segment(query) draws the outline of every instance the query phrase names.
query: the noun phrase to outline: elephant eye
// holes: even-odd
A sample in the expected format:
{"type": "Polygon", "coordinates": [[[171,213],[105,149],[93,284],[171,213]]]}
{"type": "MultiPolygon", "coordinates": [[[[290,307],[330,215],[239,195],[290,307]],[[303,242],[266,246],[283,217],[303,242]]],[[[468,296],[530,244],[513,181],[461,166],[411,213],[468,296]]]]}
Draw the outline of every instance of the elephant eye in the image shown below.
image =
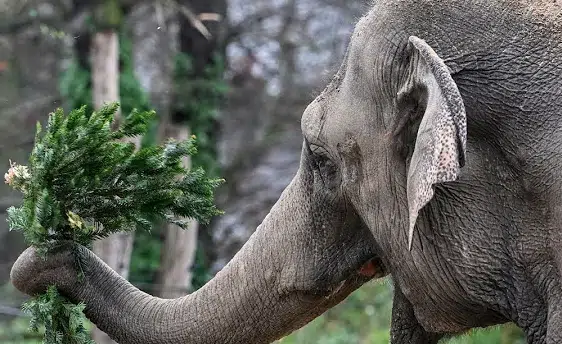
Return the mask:
{"type": "Polygon", "coordinates": [[[326,186],[335,186],[337,183],[337,178],[336,178],[338,169],[336,164],[334,162],[328,155],[324,148],[316,145],[310,144],[309,145],[307,141],[307,148],[310,166],[313,171],[315,176],[326,186]]]}
{"type": "Polygon", "coordinates": [[[339,185],[338,170],[336,165],[329,157],[322,155],[315,154],[313,157],[314,173],[315,179],[318,178],[321,183],[326,187],[330,189],[333,189],[339,185]]]}
{"type": "Polygon", "coordinates": [[[314,159],[316,164],[316,168],[325,175],[327,176],[335,172],[336,168],[335,164],[332,161],[332,160],[325,156],[320,155],[316,155],[312,158],[314,159]]]}

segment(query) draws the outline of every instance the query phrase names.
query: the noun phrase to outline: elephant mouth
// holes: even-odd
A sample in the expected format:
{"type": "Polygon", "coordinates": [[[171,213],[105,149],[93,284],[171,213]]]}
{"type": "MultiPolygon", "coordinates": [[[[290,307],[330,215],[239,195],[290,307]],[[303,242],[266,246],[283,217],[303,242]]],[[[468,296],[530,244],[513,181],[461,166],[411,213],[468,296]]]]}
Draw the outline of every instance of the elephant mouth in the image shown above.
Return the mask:
{"type": "Polygon", "coordinates": [[[301,297],[312,302],[317,302],[321,299],[329,304],[336,304],[340,302],[352,292],[364,284],[371,280],[381,278],[387,275],[387,270],[378,255],[365,261],[361,264],[351,269],[347,273],[343,275],[339,282],[333,284],[329,287],[319,288],[315,288],[304,291],[305,290],[300,291],[301,297]]]}
{"type": "Polygon", "coordinates": [[[310,321],[327,310],[337,305],[350,295],[354,291],[372,279],[383,277],[388,273],[380,258],[376,256],[366,260],[360,260],[363,262],[351,268],[344,273],[338,282],[320,287],[308,287],[293,288],[290,292],[283,294],[287,297],[294,298],[301,307],[304,306],[302,313],[299,315],[300,321],[296,322],[287,333],[303,326],[310,321]]]}
{"type": "Polygon", "coordinates": [[[374,257],[364,262],[356,272],[361,276],[363,276],[372,279],[384,277],[388,273],[381,259],[377,256],[374,257]]]}
{"type": "Polygon", "coordinates": [[[345,294],[344,298],[351,292],[358,288],[362,285],[371,280],[381,278],[387,275],[387,271],[382,261],[378,256],[375,256],[365,261],[358,267],[348,274],[346,278],[340,282],[338,286],[332,290],[328,296],[328,298],[336,296],[339,294],[345,294]]]}

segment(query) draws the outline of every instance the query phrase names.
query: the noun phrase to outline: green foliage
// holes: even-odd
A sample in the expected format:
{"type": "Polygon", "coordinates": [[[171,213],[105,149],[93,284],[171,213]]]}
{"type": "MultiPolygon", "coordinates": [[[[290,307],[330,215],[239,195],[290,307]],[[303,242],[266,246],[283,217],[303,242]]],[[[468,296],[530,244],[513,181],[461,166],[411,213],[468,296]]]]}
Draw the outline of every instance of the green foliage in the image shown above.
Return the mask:
{"type": "Polygon", "coordinates": [[[177,119],[187,124],[198,139],[199,154],[193,158],[193,165],[201,166],[211,175],[218,175],[218,168],[214,136],[215,132],[215,122],[218,117],[218,110],[228,88],[223,76],[224,68],[223,60],[218,55],[214,59],[214,63],[207,65],[201,75],[194,72],[193,60],[188,54],[180,53],[176,56],[175,67],[175,87],[177,96],[173,105],[173,112],[182,116],[177,119]]]}
{"type": "Polygon", "coordinates": [[[55,287],[50,287],[45,294],[41,295],[36,298],[32,299],[23,305],[23,311],[31,316],[30,329],[34,332],[38,332],[41,325],[45,324],[44,343],[69,344],[96,344],[90,339],[89,334],[84,325],[83,311],[85,307],[84,303],[77,304],[73,304],[59,294],[55,287]]]}
{"type": "Polygon", "coordinates": [[[119,80],[120,100],[123,112],[126,113],[130,113],[135,108],[143,111],[147,111],[151,109],[151,105],[148,96],[141,86],[135,75],[133,61],[133,46],[131,41],[122,29],[119,36],[119,55],[120,71],[119,80]]]}
{"type": "MultiPolygon", "coordinates": [[[[88,116],[85,106],[74,110],[67,116],[60,108],[50,115],[45,131],[38,125],[34,148],[31,154],[28,167],[13,165],[5,177],[8,183],[24,193],[23,205],[19,208],[11,207],[8,211],[8,221],[11,229],[21,231],[29,244],[36,246],[43,255],[63,241],[72,241],[90,247],[93,241],[119,231],[150,230],[153,223],[166,221],[185,228],[189,225],[188,217],[206,223],[212,216],[220,214],[213,204],[213,190],[223,181],[216,179],[208,179],[201,168],[188,170],[182,166],[182,158],[196,153],[193,138],[182,142],[170,141],[161,146],[149,146],[136,150],[134,144],[125,142],[125,138],[146,134],[154,112],[141,112],[134,110],[122,120],[118,128],[112,130],[112,124],[119,104],[113,103],[88,116]]],[[[77,332],[71,332],[76,324],[70,313],[59,312],[68,302],[52,292],[45,297],[32,300],[27,309],[33,312],[34,319],[46,325],[46,344],[82,342],[77,332]],[[44,314],[52,314],[52,319],[48,321],[44,314]]]]}
{"type": "MultiPolygon", "coordinates": [[[[196,76],[191,57],[184,53],[180,53],[176,56],[175,65],[174,85],[177,96],[172,105],[172,112],[180,116],[182,124],[189,126],[191,132],[197,136],[198,154],[192,157],[192,165],[203,167],[210,176],[219,176],[219,166],[217,162],[215,142],[215,123],[218,118],[218,109],[227,89],[223,76],[224,66],[220,58],[216,58],[216,63],[207,66],[201,76],[196,76]]],[[[140,231],[135,238],[130,270],[130,280],[146,285],[152,282],[159,265],[161,255],[162,243],[158,235],[160,231],[156,225],[155,235],[149,235],[140,231]]],[[[200,247],[198,247],[195,264],[191,281],[194,289],[198,289],[211,278],[200,247]]],[[[124,43],[123,54],[123,71],[127,70],[127,61],[131,61],[127,46],[131,43],[124,43]]],[[[135,90],[136,86],[140,91],[140,85],[131,77],[131,94],[139,96],[143,93],[135,90]]],[[[146,144],[155,144],[154,135],[151,135],[152,140],[145,140],[146,144]]]]}
{"type": "MultiPolygon", "coordinates": [[[[12,319],[0,321],[0,343],[5,344],[40,344],[44,343],[45,331],[46,330],[44,325],[40,325],[41,321],[37,322],[38,326],[36,331],[31,331],[30,326],[30,318],[34,315],[28,311],[24,311],[24,316],[20,316],[12,319]]],[[[83,332],[87,335],[93,329],[93,324],[86,319],[82,318],[79,319],[75,318],[76,324],[82,319],[83,332]]],[[[75,307],[78,305],[71,304],[67,304],[68,307],[75,307]]],[[[64,299],[60,301],[63,304],[68,302],[64,299]]],[[[65,309],[62,309],[62,313],[69,312],[65,309]]],[[[29,308],[30,302],[23,308],[29,308]]],[[[52,291],[56,291],[54,287],[52,291]]],[[[61,309],[57,312],[61,313],[61,309]]],[[[73,316],[77,316],[76,312],[73,316]]]]}
{"type": "Polygon", "coordinates": [[[120,25],[122,21],[123,14],[118,0],[103,0],[98,3],[94,11],[94,18],[96,29],[98,30],[117,29],[120,25]]]}
{"type": "Polygon", "coordinates": [[[209,272],[208,263],[206,259],[204,250],[203,245],[198,245],[195,255],[195,260],[194,265],[192,268],[192,290],[194,291],[200,288],[213,278],[212,274],[209,272]]]}
{"type": "MultiPolygon", "coordinates": [[[[135,108],[141,111],[149,111],[151,107],[147,94],[143,90],[134,72],[132,51],[133,47],[131,41],[124,30],[120,30],[119,43],[119,63],[120,67],[119,86],[121,108],[123,113],[130,113],[135,108]]],[[[159,265],[161,244],[158,236],[159,228],[155,224],[154,233],[142,232],[136,233],[129,274],[130,279],[144,284],[150,283],[159,265]]],[[[78,108],[86,104],[86,112],[93,111],[91,81],[91,74],[90,70],[79,64],[75,58],[62,74],[59,85],[60,91],[70,108],[78,108]]],[[[157,144],[156,136],[158,124],[158,118],[151,121],[147,134],[143,136],[142,147],[157,144]]]]}
{"type": "Polygon", "coordinates": [[[41,344],[45,333],[44,327],[40,327],[38,332],[31,332],[29,326],[29,319],[26,317],[19,317],[10,321],[0,322],[0,342],[3,344],[41,344]]]}
{"type": "MultiPolygon", "coordinates": [[[[134,73],[134,69],[132,57],[132,43],[122,29],[119,35],[119,61],[120,67],[119,84],[120,102],[122,112],[126,114],[131,113],[134,108],[140,111],[149,111],[151,107],[148,97],[142,88],[134,73]]],[[[80,65],[76,59],[73,59],[66,70],[62,73],[59,85],[59,89],[62,95],[68,104],[69,108],[79,108],[87,104],[86,112],[93,112],[91,81],[91,71],[80,65]]]]}
{"type": "Polygon", "coordinates": [[[391,309],[392,291],[389,281],[375,281],[368,283],[352,294],[343,302],[295,333],[282,339],[278,343],[287,344],[314,344],[318,343],[341,344],[354,344],[389,343],[389,332],[391,309]]]}
{"type": "Polygon", "coordinates": [[[93,110],[92,100],[91,73],[80,65],[77,60],[72,60],[69,65],[62,74],[59,84],[59,91],[71,109],[78,108],[85,105],[88,112],[93,110]]]}
{"type": "Polygon", "coordinates": [[[159,268],[162,255],[162,249],[163,243],[162,239],[163,225],[155,224],[150,232],[144,231],[135,233],[131,260],[129,272],[129,280],[147,293],[154,293],[153,289],[149,288],[154,282],[159,268]]]}
{"type": "Polygon", "coordinates": [[[66,117],[61,108],[51,115],[44,135],[39,125],[34,148],[31,155],[29,168],[32,178],[24,194],[24,205],[19,208],[10,207],[9,218],[10,228],[22,231],[30,244],[39,248],[50,248],[56,241],[71,240],[86,246],[94,240],[102,238],[119,231],[148,230],[154,221],[168,221],[185,228],[189,221],[177,217],[193,218],[205,223],[211,216],[219,214],[213,203],[213,189],[219,184],[219,180],[207,179],[202,169],[188,171],[181,165],[181,158],[196,153],[193,139],[182,142],[170,141],[163,146],[145,147],[135,152],[135,144],[120,141],[124,138],[146,134],[150,118],[154,116],[153,112],[133,112],[126,117],[118,130],[110,130],[118,104],[110,104],[87,117],[84,107],[73,111],[66,117]]]}

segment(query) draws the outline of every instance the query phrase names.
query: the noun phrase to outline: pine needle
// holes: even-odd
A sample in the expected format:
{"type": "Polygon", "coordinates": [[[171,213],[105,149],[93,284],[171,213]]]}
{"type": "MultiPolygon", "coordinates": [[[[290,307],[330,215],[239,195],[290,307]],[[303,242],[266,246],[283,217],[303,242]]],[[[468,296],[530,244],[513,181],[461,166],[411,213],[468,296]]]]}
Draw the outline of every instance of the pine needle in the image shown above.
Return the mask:
{"type": "MultiPolygon", "coordinates": [[[[187,170],[182,164],[182,157],[197,154],[194,137],[184,141],[168,141],[164,145],[146,147],[136,150],[133,144],[124,142],[123,138],[146,134],[155,113],[134,111],[124,119],[117,129],[112,129],[112,122],[120,104],[112,103],[91,114],[86,114],[86,106],[76,109],[65,115],[62,109],[58,109],[49,116],[46,128],[37,125],[35,144],[27,166],[13,164],[5,177],[7,183],[24,194],[22,206],[8,208],[8,220],[10,229],[22,232],[28,244],[37,248],[39,253],[45,256],[62,241],[70,241],[91,248],[94,241],[122,231],[147,230],[158,221],[168,221],[186,229],[186,218],[191,218],[203,223],[208,222],[211,217],[222,213],[214,206],[213,191],[223,180],[208,178],[201,168],[187,170]]],[[[30,328],[36,332],[41,324],[46,328],[44,344],[78,344],[93,343],[83,325],[83,304],[74,304],[59,294],[53,285],[46,293],[31,300],[23,306],[23,310],[33,315],[30,328]]]]}

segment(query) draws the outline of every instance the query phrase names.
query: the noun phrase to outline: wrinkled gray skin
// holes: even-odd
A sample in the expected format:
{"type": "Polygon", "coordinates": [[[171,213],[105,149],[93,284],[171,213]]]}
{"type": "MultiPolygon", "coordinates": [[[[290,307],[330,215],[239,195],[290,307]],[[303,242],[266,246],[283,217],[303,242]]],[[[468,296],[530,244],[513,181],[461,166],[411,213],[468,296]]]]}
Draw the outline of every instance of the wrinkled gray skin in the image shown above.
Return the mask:
{"type": "Polygon", "coordinates": [[[138,291],[86,250],[85,282],[79,284],[69,251],[64,250],[41,263],[31,248],[24,252],[11,271],[15,287],[32,295],[54,282],[69,298],[87,302],[87,316],[120,343],[267,343],[300,327],[338,302],[370,278],[391,274],[396,287],[391,332],[391,343],[434,343],[444,336],[470,329],[513,321],[526,331],[529,343],[562,343],[561,257],[562,247],[562,52],[561,5],[555,1],[475,0],[379,0],[355,28],[344,64],[330,85],[306,110],[302,119],[303,144],[301,164],[296,176],[246,245],[212,281],[195,293],[176,300],[161,300],[138,291]],[[413,230],[412,249],[408,249],[409,230],[413,230]]]}

